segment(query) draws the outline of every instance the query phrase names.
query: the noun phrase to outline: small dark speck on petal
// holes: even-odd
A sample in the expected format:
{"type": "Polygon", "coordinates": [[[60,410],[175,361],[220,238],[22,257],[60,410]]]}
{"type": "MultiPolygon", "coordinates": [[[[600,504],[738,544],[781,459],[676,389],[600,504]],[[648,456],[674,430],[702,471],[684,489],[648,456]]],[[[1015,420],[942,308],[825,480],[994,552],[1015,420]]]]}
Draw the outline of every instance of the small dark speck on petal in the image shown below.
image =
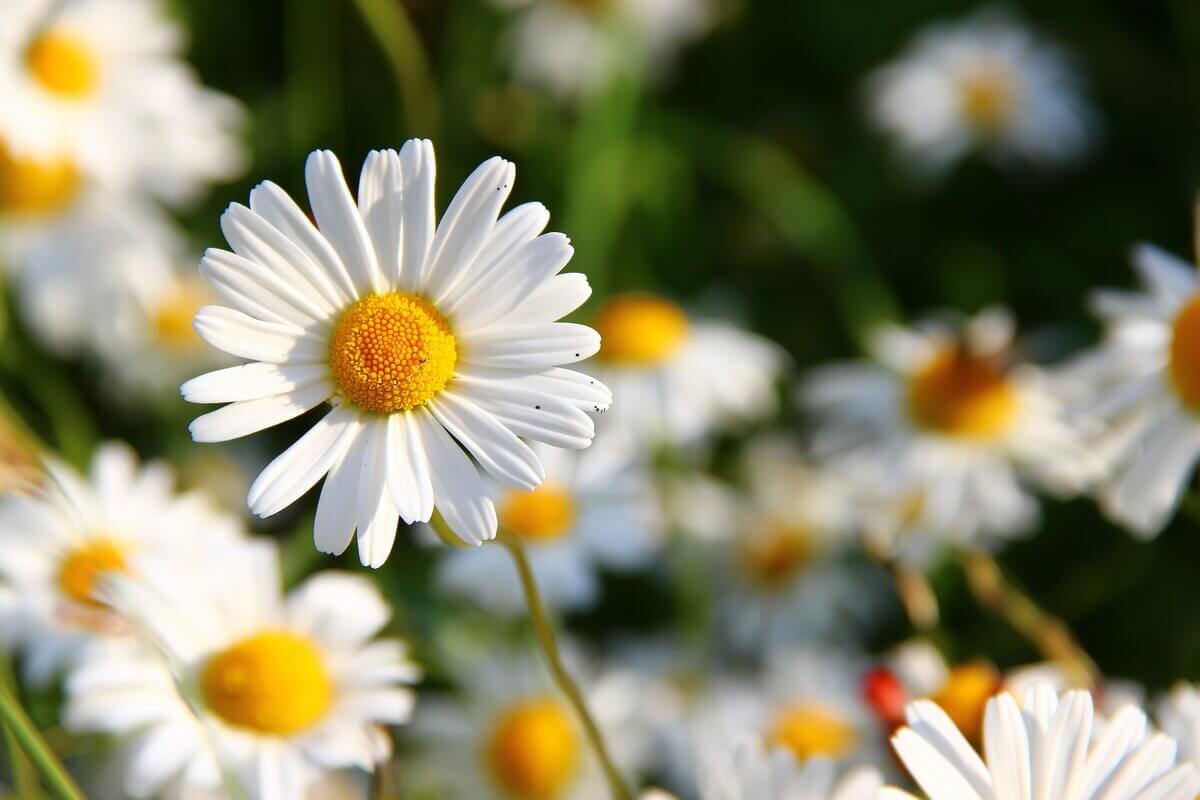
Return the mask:
{"type": "Polygon", "coordinates": [[[540,410],[541,408],[541,406],[540,405],[536,405],[534,406],[535,410],[540,410]]]}

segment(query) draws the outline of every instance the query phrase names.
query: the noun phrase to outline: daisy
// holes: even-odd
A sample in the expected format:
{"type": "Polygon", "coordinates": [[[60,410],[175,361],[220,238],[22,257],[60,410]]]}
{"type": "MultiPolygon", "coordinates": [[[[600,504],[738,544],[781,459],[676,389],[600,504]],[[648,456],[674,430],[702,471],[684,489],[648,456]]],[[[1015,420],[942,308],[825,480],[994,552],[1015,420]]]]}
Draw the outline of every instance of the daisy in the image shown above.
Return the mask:
{"type": "Polygon", "coordinates": [[[870,112],[877,125],[891,135],[917,165],[931,171],[943,169],[975,149],[1001,161],[1017,160],[1052,165],[1078,158],[1085,151],[1093,132],[1093,114],[1084,96],[1076,70],[1059,47],[1046,42],[1003,14],[990,9],[958,23],[934,25],[922,32],[896,61],[876,71],[866,82],[870,112]]]}
{"type": "MultiPolygon", "coordinates": [[[[661,514],[644,465],[634,462],[614,470],[598,459],[540,446],[535,449],[546,469],[546,481],[535,490],[501,489],[492,497],[498,512],[500,532],[521,540],[545,604],[552,610],[573,611],[589,608],[599,600],[601,569],[628,571],[645,565],[662,546],[664,535],[661,514]]],[[[526,607],[518,574],[507,551],[496,545],[449,551],[438,565],[435,580],[448,591],[475,600],[482,608],[509,616],[521,615],[526,607]]]]}
{"type": "Polygon", "coordinates": [[[602,87],[608,79],[621,70],[636,69],[654,78],[662,76],[671,66],[675,55],[685,44],[703,34],[709,26],[713,15],[710,0],[496,0],[497,5],[520,8],[510,34],[510,47],[514,71],[520,80],[546,89],[561,97],[586,94],[602,87]]]}
{"type": "Polygon", "coordinates": [[[1023,484],[1031,479],[1044,488],[1069,492],[1085,480],[1086,462],[1080,457],[1076,431],[1066,423],[1062,406],[1041,369],[1015,359],[1012,320],[1006,312],[989,309],[957,325],[931,320],[913,328],[883,327],[872,338],[873,365],[836,365],[815,370],[805,385],[801,399],[816,415],[815,449],[829,464],[859,484],[870,544],[890,555],[922,557],[942,543],[982,544],[1030,530],[1039,516],[1037,499],[1023,484]]]}
{"type": "Polygon", "coordinates": [[[787,750],[779,749],[769,751],[758,742],[751,739],[735,748],[711,754],[700,760],[699,797],[703,800],[874,800],[882,784],[882,776],[872,767],[857,767],[840,776],[832,763],[822,759],[814,759],[799,765],[787,750]]]}
{"type": "MultiPolygon", "coordinates": [[[[1060,694],[1046,684],[1031,689],[1021,707],[1010,694],[1000,694],[989,701],[984,719],[982,759],[946,714],[932,701],[916,701],[907,708],[907,725],[893,736],[894,749],[926,796],[933,800],[1059,800],[1087,800],[1104,797],[1108,800],[1192,800],[1200,786],[1200,776],[1191,764],[1176,764],[1176,744],[1170,738],[1149,728],[1144,712],[1133,706],[1122,707],[1100,735],[1095,733],[1092,697],[1082,690],[1060,694]]],[[[887,788],[881,796],[889,800],[913,797],[902,790],[887,788]]]]}
{"type": "Polygon", "coordinates": [[[134,453],[127,445],[112,443],[101,446],[95,453],[87,478],[57,460],[46,460],[47,483],[29,494],[9,494],[0,501],[0,626],[6,646],[20,650],[25,677],[33,684],[43,685],[63,669],[83,659],[94,642],[126,632],[124,622],[94,595],[99,579],[106,574],[127,572],[136,557],[170,574],[204,558],[209,547],[242,536],[239,521],[216,511],[205,497],[194,493],[176,494],[170,469],[160,462],[139,467],[134,453]]]}
{"type": "Polygon", "coordinates": [[[595,362],[595,372],[621,399],[605,420],[606,446],[626,446],[638,451],[648,444],[684,445],[694,443],[730,423],[769,415],[777,409],[775,385],[785,367],[786,356],[774,343],[724,323],[693,319],[674,303],[650,294],[625,294],[609,298],[592,319],[603,341],[595,362]]]}
{"type": "Polygon", "coordinates": [[[390,757],[391,742],[383,726],[403,723],[410,717],[415,694],[407,687],[420,677],[401,641],[376,638],[392,613],[373,583],[360,576],[331,571],[318,573],[283,596],[276,546],[262,540],[214,549],[215,564],[177,574],[138,567],[137,577],[117,576],[106,581],[105,594],[146,641],[107,646],[69,675],[64,722],[72,731],[109,733],[125,737],[130,757],[124,779],[124,790],[133,798],[153,797],[164,791],[204,791],[231,785],[255,800],[290,800],[301,797],[329,772],[353,767],[368,770],[390,757]]]}
{"type": "MultiPolygon", "coordinates": [[[[423,699],[411,728],[418,749],[408,771],[413,781],[432,784],[441,796],[479,800],[601,800],[612,796],[573,710],[551,682],[542,665],[527,655],[489,653],[487,658],[472,657],[452,665],[460,693],[455,699],[423,699]]],[[[635,775],[647,755],[647,738],[638,718],[645,688],[635,677],[621,670],[580,670],[577,662],[573,674],[583,674],[583,691],[617,765],[624,775],[635,775]]],[[[568,649],[567,656],[578,662],[578,654],[568,649]]]]}
{"type": "Polygon", "coordinates": [[[11,0],[5,7],[0,33],[0,92],[6,99],[0,110],[0,134],[13,154],[63,164],[106,185],[144,189],[171,202],[192,199],[206,183],[236,177],[246,160],[236,137],[242,123],[242,109],[230,98],[202,87],[179,55],[183,39],[182,31],[165,17],[163,6],[152,0],[11,0]]]}
{"type": "Polygon", "coordinates": [[[1151,537],[1159,533],[1172,517],[1187,486],[1200,450],[1200,330],[1200,279],[1194,267],[1154,247],[1142,244],[1134,250],[1132,260],[1145,288],[1139,292],[1108,290],[1095,293],[1092,306],[1108,328],[1100,346],[1078,359],[1065,370],[1078,399],[1079,411],[1104,423],[1091,454],[1104,467],[1096,490],[1103,512],[1141,537],[1151,537]]]}
{"type": "Polygon", "coordinates": [[[430,142],[412,139],[400,151],[373,152],[363,166],[356,205],[332,153],[317,150],[307,160],[306,179],[316,227],[281,188],[267,181],[251,191],[250,206],[231,205],[221,222],[233,251],[208,250],[200,271],[226,305],[204,306],[194,319],[198,332],[208,343],[249,363],[200,376],[183,384],[183,396],[194,403],[232,403],[193,421],[190,431],[197,442],[225,441],[271,427],[327,402],[334,408],[262,472],[249,491],[248,504],[256,515],[269,516],[287,507],[327,474],[314,525],[315,544],[321,552],[342,553],[357,532],[361,562],[378,568],[391,551],[398,521],[428,521],[435,507],[454,534],[473,545],[494,537],[498,519],[480,469],[505,485],[533,491],[545,477],[539,457],[521,437],[565,448],[587,448],[595,432],[590,413],[607,408],[611,395],[597,380],[560,366],[587,358],[600,348],[597,332],[581,325],[555,321],[586,301],[591,291],[583,274],[558,274],[573,254],[566,236],[542,234],[549,214],[539,203],[524,204],[497,218],[514,182],[514,166],[498,157],[485,162],[466,180],[436,228],[433,218],[434,153],[430,142]]]}

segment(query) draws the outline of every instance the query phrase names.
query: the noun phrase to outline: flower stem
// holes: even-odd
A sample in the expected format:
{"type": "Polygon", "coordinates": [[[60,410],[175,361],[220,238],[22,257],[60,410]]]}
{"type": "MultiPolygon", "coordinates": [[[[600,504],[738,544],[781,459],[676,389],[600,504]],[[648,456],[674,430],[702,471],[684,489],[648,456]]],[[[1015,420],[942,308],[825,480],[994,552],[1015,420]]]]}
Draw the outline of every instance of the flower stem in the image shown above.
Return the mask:
{"type": "Polygon", "coordinates": [[[1093,687],[1099,674],[1096,664],[1077,642],[1068,627],[1063,621],[1040,608],[1033,599],[1009,581],[992,555],[977,549],[962,553],[961,563],[969,587],[978,602],[993,614],[1007,622],[1011,627],[1031,641],[1045,657],[1060,664],[1073,684],[1089,688],[1093,687]]]}
{"type": "Polygon", "coordinates": [[[0,686],[0,720],[12,735],[33,764],[42,774],[48,786],[59,800],[84,800],[84,795],[47,744],[16,698],[7,686],[0,686]]]}
{"type": "Polygon", "coordinates": [[[509,551],[517,568],[532,623],[540,649],[553,678],[576,712],[605,775],[614,800],[631,800],[631,796],[609,754],[598,727],[588,709],[583,694],[563,665],[551,622],[544,606],[522,542],[512,537],[502,536],[498,539],[509,551]]]}

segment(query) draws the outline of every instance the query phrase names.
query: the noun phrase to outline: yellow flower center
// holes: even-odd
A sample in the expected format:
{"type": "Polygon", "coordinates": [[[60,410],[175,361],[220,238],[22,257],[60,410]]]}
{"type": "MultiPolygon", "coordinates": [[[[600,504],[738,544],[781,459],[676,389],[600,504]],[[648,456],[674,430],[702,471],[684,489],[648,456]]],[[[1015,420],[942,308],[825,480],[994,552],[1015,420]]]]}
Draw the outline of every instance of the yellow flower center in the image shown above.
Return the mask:
{"type": "Polygon", "coordinates": [[[646,295],[622,295],[609,300],[595,317],[594,326],[600,334],[602,343],[598,358],[614,364],[649,366],[663,362],[675,353],[684,340],[688,331],[688,319],[679,307],[663,299],[646,295]]]}
{"type": "Polygon", "coordinates": [[[769,745],[784,748],[791,752],[798,761],[804,761],[819,756],[837,759],[849,753],[859,740],[855,727],[835,712],[821,706],[809,703],[800,703],[784,710],[777,718],[767,737],[769,745]]]}
{"type": "Polygon", "coordinates": [[[746,574],[757,583],[769,589],[779,588],[789,584],[793,577],[803,569],[813,554],[812,537],[803,529],[787,526],[772,526],[764,532],[748,536],[742,543],[739,554],[741,564],[746,574]]]}
{"type": "Polygon", "coordinates": [[[994,134],[1007,126],[1016,110],[1019,97],[1019,88],[1011,68],[1002,64],[984,64],[976,67],[961,79],[959,87],[963,114],[968,123],[981,133],[994,134]]]}
{"type": "Polygon", "coordinates": [[[1171,383],[1182,403],[1193,410],[1200,411],[1200,294],[1197,294],[1183,306],[1174,321],[1170,346],[1169,375],[1171,383]]]}
{"type": "Polygon", "coordinates": [[[446,321],[430,303],[414,295],[395,293],[366,296],[346,311],[333,332],[330,359],[333,376],[339,388],[353,402],[368,410],[384,414],[413,409],[426,403],[445,387],[453,374],[457,359],[456,341],[446,321]]]}
{"type": "Polygon", "coordinates": [[[105,608],[104,604],[93,597],[99,580],[104,574],[112,572],[122,572],[127,569],[126,552],[122,546],[110,539],[98,539],[90,541],[70,552],[60,565],[57,578],[60,590],[68,597],[77,602],[95,608],[105,608]]]}
{"type": "Polygon", "coordinates": [[[993,666],[984,662],[973,662],[953,668],[944,684],[931,699],[942,708],[965,736],[971,741],[977,743],[981,741],[984,712],[988,701],[1000,688],[1001,680],[999,673],[993,666]]]}
{"type": "Polygon", "coordinates": [[[209,296],[203,285],[197,280],[187,280],[176,289],[167,293],[160,297],[151,312],[151,325],[155,337],[164,347],[178,352],[191,350],[198,347],[202,341],[193,326],[193,320],[198,309],[209,301],[209,296]]]}
{"type": "Polygon", "coordinates": [[[535,699],[513,706],[499,718],[486,742],[486,761],[494,781],[505,796],[514,800],[552,800],[561,796],[575,774],[580,758],[580,745],[577,734],[563,706],[552,699],[535,699]]]}
{"type": "Polygon", "coordinates": [[[918,426],[950,436],[981,440],[995,439],[1004,434],[1015,419],[1018,403],[1018,394],[998,359],[973,356],[956,347],[950,347],[935,356],[911,377],[907,393],[908,414],[918,426]]]}
{"type": "Polygon", "coordinates": [[[532,491],[510,491],[503,500],[499,513],[500,528],[531,542],[545,542],[558,539],[569,531],[575,516],[574,503],[569,493],[564,488],[548,481],[532,491]]]}
{"type": "Polygon", "coordinates": [[[213,656],[204,668],[200,678],[201,691],[208,707],[230,725],[267,735],[286,736],[308,728],[325,714],[331,703],[334,689],[333,682],[317,648],[310,640],[296,634],[281,630],[261,632],[240,641],[213,656]]]}
{"type": "Polygon", "coordinates": [[[66,98],[79,99],[92,93],[99,83],[99,65],[89,45],[73,34],[62,32],[48,32],[38,37],[29,48],[26,54],[26,62],[29,70],[45,90],[66,98]]]}
{"type": "Polygon", "coordinates": [[[34,215],[51,213],[65,206],[74,196],[79,186],[79,174],[70,162],[63,160],[38,160],[13,155],[4,144],[0,141],[0,212],[34,215]]]}

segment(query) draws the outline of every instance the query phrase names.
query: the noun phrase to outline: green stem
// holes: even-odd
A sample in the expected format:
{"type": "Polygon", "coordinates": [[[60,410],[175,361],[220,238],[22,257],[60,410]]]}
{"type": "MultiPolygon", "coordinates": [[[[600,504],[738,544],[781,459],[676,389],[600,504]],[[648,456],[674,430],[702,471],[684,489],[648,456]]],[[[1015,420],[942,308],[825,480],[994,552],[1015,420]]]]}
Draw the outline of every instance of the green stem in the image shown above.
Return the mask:
{"type": "MultiPolygon", "coordinates": [[[[9,727],[4,727],[4,736],[17,796],[29,800],[39,800],[43,797],[35,768],[23,751],[13,731],[9,727]]],[[[8,659],[0,660],[0,688],[11,692],[16,684],[8,659]]]]}
{"type": "Polygon", "coordinates": [[[16,740],[21,748],[45,778],[47,784],[59,800],[84,800],[85,796],[75,783],[61,763],[48,746],[38,730],[14,696],[7,687],[0,687],[0,720],[16,740]]]}
{"type": "Polygon", "coordinates": [[[610,756],[598,727],[589,711],[581,690],[563,665],[552,625],[543,603],[531,568],[522,543],[514,537],[501,536],[499,540],[509,551],[517,568],[531,619],[540,649],[553,678],[576,712],[604,773],[614,800],[633,800],[610,756]]]}
{"type": "Polygon", "coordinates": [[[355,0],[355,4],[368,27],[379,43],[388,60],[399,88],[409,130],[415,135],[435,136],[439,120],[438,101],[422,42],[401,2],[397,0],[355,0]]]}

